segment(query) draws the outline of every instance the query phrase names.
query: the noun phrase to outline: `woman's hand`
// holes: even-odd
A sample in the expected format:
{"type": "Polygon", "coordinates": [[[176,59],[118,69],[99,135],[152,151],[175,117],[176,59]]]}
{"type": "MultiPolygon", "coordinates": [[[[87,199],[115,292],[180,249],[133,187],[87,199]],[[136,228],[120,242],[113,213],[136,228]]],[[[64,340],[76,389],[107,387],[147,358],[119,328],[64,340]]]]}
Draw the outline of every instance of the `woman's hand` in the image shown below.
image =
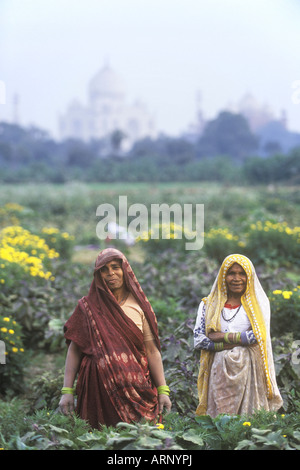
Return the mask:
{"type": "Polygon", "coordinates": [[[59,404],[59,408],[61,412],[65,415],[67,415],[71,414],[74,410],[75,406],[74,405],[74,398],[73,394],[63,394],[61,398],[59,404]]]}
{"type": "Polygon", "coordinates": [[[158,395],[159,412],[162,413],[165,408],[167,412],[170,412],[171,410],[172,404],[170,399],[168,395],[162,394],[158,395]]]}
{"type": "MultiPolygon", "coordinates": [[[[209,339],[216,343],[218,343],[223,342],[223,350],[227,350],[232,349],[237,346],[239,346],[241,345],[241,341],[240,343],[228,343],[224,342],[224,340],[225,333],[221,332],[210,332],[208,335],[209,339]]],[[[233,340],[233,337],[234,333],[229,333],[230,337],[229,335],[230,340],[233,340]]]]}
{"type": "Polygon", "coordinates": [[[224,333],[220,332],[211,332],[208,334],[208,338],[214,342],[222,342],[224,339],[224,333]]]}

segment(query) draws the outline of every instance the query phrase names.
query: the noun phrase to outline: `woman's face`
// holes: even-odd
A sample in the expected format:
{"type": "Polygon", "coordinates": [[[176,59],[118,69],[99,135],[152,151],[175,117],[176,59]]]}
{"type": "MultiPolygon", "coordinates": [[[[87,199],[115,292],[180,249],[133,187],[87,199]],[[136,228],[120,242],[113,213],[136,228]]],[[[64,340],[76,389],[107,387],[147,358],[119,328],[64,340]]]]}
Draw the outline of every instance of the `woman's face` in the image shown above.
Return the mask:
{"type": "Polygon", "coordinates": [[[228,295],[232,295],[234,296],[241,295],[245,292],[247,283],[247,277],[246,273],[242,267],[238,263],[234,263],[228,270],[226,274],[225,279],[228,295]]]}
{"type": "Polygon", "coordinates": [[[111,260],[113,261],[109,262],[100,269],[101,276],[106,283],[112,292],[113,291],[122,288],[124,284],[124,277],[123,270],[121,266],[121,261],[119,260],[111,260]]]}

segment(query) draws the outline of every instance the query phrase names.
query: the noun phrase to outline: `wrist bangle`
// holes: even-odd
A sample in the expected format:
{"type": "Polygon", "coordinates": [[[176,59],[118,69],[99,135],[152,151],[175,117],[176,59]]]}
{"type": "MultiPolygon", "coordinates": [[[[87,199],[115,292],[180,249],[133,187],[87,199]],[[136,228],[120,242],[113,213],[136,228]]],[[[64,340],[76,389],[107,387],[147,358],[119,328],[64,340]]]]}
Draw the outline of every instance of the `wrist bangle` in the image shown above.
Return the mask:
{"type": "Polygon", "coordinates": [[[220,343],[214,343],[214,348],[216,352],[221,351],[223,350],[224,344],[223,342],[218,342],[220,343]]]}
{"type": "Polygon", "coordinates": [[[230,343],[229,336],[229,332],[228,332],[224,334],[224,342],[226,343],[230,343]]]}
{"type": "Polygon", "coordinates": [[[61,390],[61,394],[71,394],[73,395],[75,391],[75,389],[74,388],[64,387],[61,390]]]}
{"type": "Polygon", "coordinates": [[[169,387],[166,385],[162,385],[158,387],[157,388],[158,395],[162,394],[169,395],[170,391],[169,387]]]}

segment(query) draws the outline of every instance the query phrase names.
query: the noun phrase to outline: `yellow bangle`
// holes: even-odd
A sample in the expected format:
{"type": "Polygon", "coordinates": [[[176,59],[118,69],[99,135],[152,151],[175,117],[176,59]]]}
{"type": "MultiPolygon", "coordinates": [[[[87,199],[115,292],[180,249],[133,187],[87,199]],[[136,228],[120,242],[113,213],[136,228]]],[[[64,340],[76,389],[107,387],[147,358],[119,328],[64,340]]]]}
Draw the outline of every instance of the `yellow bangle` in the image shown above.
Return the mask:
{"type": "Polygon", "coordinates": [[[158,395],[162,394],[169,395],[170,391],[169,387],[167,385],[163,385],[158,387],[157,388],[158,395]]]}
{"type": "Polygon", "coordinates": [[[64,387],[61,390],[61,394],[74,394],[75,390],[74,388],[64,387]]]}

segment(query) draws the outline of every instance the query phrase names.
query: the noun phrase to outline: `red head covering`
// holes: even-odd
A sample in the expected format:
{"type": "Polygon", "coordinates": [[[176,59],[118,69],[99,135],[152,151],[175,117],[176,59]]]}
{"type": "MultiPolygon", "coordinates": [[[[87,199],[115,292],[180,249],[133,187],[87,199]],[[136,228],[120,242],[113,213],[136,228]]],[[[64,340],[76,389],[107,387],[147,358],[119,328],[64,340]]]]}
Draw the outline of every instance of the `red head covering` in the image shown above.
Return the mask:
{"type": "Polygon", "coordinates": [[[121,260],[121,264],[123,271],[125,284],[127,288],[133,295],[142,309],[148,322],[154,337],[158,349],[160,349],[160,344],[158,335],[157,320],[152,308],[137,279],[127,259],[121,251],[113,248],[107,248],[100,252],[95,262],[94,279],[90,287],[89,293],[86,299],[91,308],[96,312],[100,312],[104,307],[104,303],[110,310],[110,312],[118,317],[118,313],[131,325],[133,323],[123,312],[115,298],[100,274],[100,269],[112,260],[116,259],[121,260]]]}

